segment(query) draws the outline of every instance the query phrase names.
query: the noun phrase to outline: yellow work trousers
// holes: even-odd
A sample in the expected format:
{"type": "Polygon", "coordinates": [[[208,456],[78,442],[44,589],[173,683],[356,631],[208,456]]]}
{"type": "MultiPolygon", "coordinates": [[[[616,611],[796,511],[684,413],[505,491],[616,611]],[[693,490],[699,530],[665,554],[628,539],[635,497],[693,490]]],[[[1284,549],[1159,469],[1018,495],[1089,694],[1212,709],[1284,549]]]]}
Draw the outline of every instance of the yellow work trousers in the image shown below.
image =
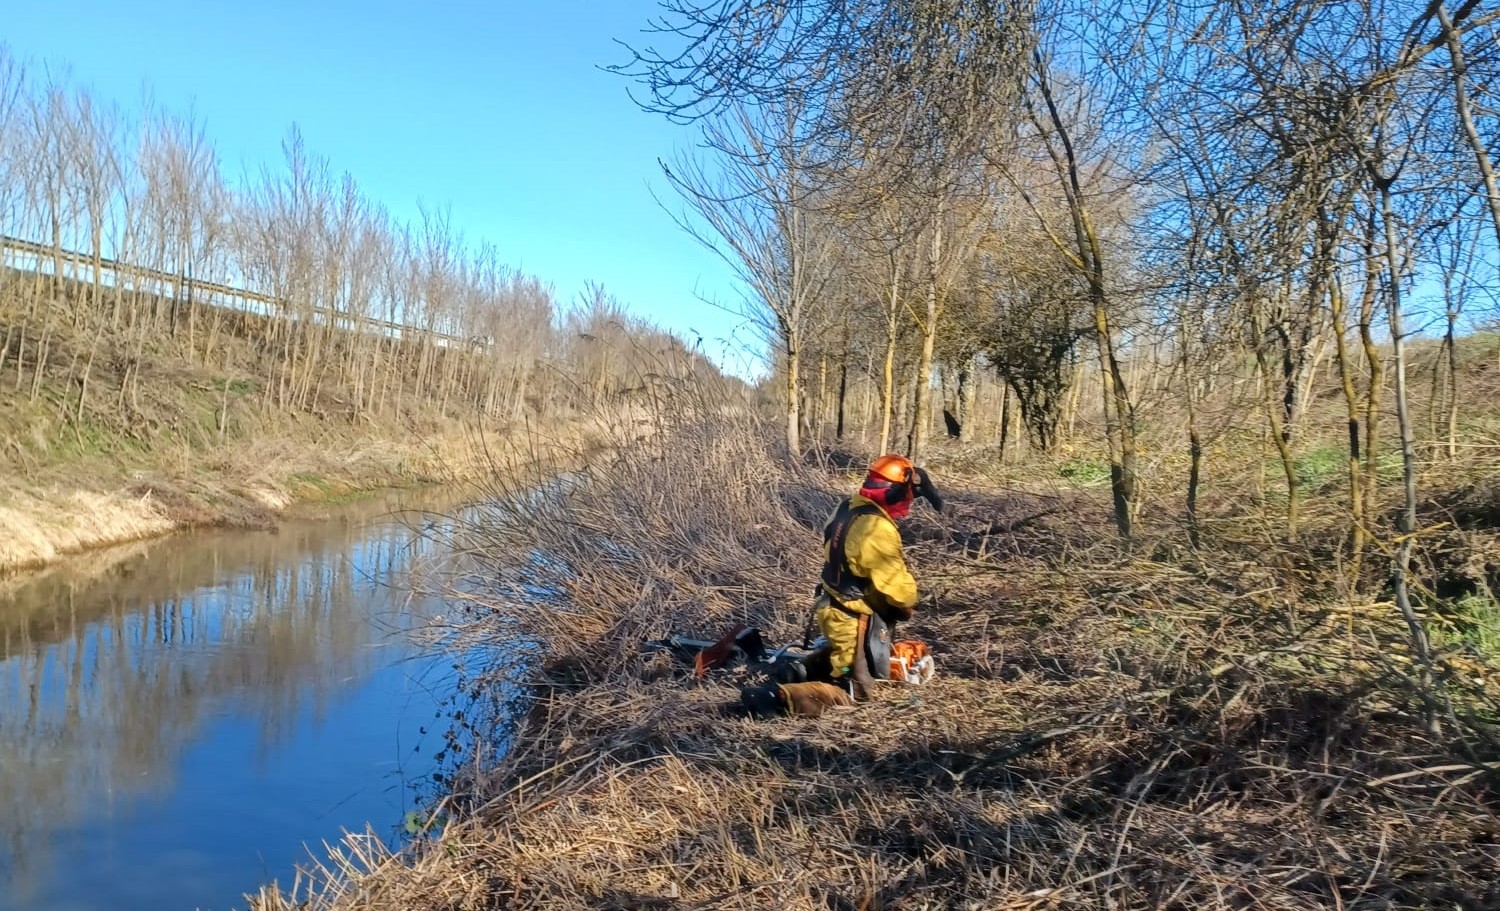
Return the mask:
{"type": "Polygon", "coordinates": [[[860,631],[860,617],[830,603],[817,611],[817,620],[820,630],[831,646],[830,661],[832,672],[835,678],[850,674],[858,654],[860,631]]]}

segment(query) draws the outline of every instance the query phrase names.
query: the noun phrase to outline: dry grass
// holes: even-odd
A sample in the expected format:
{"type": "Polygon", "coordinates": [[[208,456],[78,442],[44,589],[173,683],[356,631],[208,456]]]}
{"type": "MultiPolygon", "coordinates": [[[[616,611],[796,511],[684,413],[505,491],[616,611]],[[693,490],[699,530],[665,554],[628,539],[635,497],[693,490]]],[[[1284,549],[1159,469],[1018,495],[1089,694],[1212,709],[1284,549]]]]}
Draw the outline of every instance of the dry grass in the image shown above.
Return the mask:
{"type": "Polygon", "coordinates": [[[715,633],[736,620],[764,627],[776,641],[799,637],[817,564],[815,526],[851,480],[841,472],[778,465],[749,420],[697,404],[662,415],[660,432],[549,483],[546,469],[506,472],[468,531],[468,567],[489,593],[459,634],[484,642],[544,642],[508,753],[444,802],[445,828],[394,856],[366,835],[286,893],[270,887],[253,900],[254,909],[568,909],[1285,908],[1500,907],[1498,696],[1491,665],[1458,647],[1443,652],[1444,689],[1424,694],[1413,685],[1395,612],[1377,599],[1337,599],[1298,556],[1264,544],[1192,554],[1173,544],[1169,527],[1134,557],[1113,546],[1106,507],[1079,495],[985,489],[975,482],[950,492],[954,509],[940,518],[921,510],[906,529],[917,576],[940,596],[906,630],[933,644],[941,677],[927,688],[886,687],[878,700],[816,719],[747,720],[731,711],[742,676],[732,671],[702,683],[639,644],[668,632],[715,633]],[[1434,697],[1445,708],[1443,737],[1423,734],[1422,716],[1434,697]]]}
{"type": "Polygon", "coordinates": [[[13,492],[0,511],[0,570],[45,564],[69,553],[106,543],[118,543],[164,534],[177,526],[159,511],[148,496],[134,496],[125,492],[104,493],[76,490],[67,491],[45,490],[31,493],[13,492]]]}
{"type": "MultiPolygon", "coordinates": [[[[49,340],[42,380],[33,384],[37,338],[43,330],[13,306],[9,324],[0,313],[0,337],[12,347],[0,352],[5,374],[0,386],[0,574],[51,562],[64,555],[199,525],[264,525],[293,504],[338,501],[382,488],[468,479],[491,467],[496,450],[512,459],[509,440],[530,437],[526,427],[487,421],[483,429],[472,425],[476,412],[428,400],[416,382],[398,383],[378,415],[357,411],[355,391],[341,382],[349,371],[329,370],[310,400],[297,408],[269,407],[265,380],[287,365],[271,364],[245,314],[230,314],[210,353],[193,347],[188,333],[153,338],[142,353],[130,339],[81,331],[71,320],[45,319],[49,340]],[[88,399],[80,405],[79,371],[90,363],[88,399]]],[[[579,448],[603,433],[600,418],[560,411],[550,434],[579,448]]],[[[71,286],[59,309],[74,305],[71,286]]]]}
{"type": "MultiPolygon", "coordinates": [[[[133,463],[115,463],[107,459],[68,464],[30,475],[13,474],[0,465],[0,574],[50,563],[69,554],[156,536],[192,526],[266,526],[287,509],[338,502],[387,488],[438,483],[452,484],[484,476],[498,460],[517,461],[542,457],[535,447],[518,443],[532,436],[511,427],[480,428],[455,426],[443,432],[418,433],[393,427],[342,427],[299,415],[263,435],[225,442],[205,450],[165,442],[133,463]]],[[[601,418],[559,421],[550,440],[562,453],[587,452],[613,432],[601,418]]],[[[624,408],[613,420],[633,419],[624,408]]]]}
{"type": "Polygon", "coordinates": [[[289,439],[276,442],[252,441],[181,459],[169,451],[143,466],[125,470],[115,467],[74,468],[43,479],[0,476],[7,492],[0,504],[0,573],[47,564],[71,553],[157,536],[187,527],[217,525],[264,525],[296,502],[334,500],[368,490],[443,477],[435,471],[425,475],[411,473],[401,459],[416,446],[370,441],[362,450],[319,450],[289,439]]]}

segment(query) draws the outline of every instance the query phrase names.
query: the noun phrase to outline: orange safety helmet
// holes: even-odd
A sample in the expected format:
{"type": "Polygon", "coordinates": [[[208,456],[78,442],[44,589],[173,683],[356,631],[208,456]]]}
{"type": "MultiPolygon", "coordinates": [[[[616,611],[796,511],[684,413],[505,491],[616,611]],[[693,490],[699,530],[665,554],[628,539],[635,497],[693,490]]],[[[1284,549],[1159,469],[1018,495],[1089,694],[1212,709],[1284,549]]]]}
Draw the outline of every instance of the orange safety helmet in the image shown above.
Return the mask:
{"type": "Polygon", "coordinates": [[[915,467],[911,461],[904,456],[893,454],[888,454],[880,457],[871,464],[867,476],[867,481],[875,481],[882,480],[894,485],[911,485],[915,477],[915,467]]]}
{"type": "Polygon", "coordinates": [[[910,459],[896,454],[887,454],[876,459],[870,466],[861,492],[888,508],[903,503],[907,503],[918,497],[927,499],[935,510],[942,511],[944,502],[930,476],[925,470],[914,465],[910,459]]]}

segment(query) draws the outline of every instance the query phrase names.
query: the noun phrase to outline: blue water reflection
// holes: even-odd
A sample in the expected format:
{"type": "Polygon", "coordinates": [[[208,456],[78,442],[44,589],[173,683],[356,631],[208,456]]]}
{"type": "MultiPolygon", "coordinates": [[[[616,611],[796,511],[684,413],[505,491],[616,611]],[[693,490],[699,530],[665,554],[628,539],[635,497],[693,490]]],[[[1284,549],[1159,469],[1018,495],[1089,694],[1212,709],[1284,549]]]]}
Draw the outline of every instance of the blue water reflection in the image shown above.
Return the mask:
{"type": "Polygon", "coordinates": [[[309,850],[368,824],[384,837],[394,835],[404,815],[427,797],[456,680],[451,657],[433,657],[408,635],[444,609],[420,574],[445,548],[440,536],[422,532],[419,517],[381,504],[353,508],[335,520],[292,522],[277,531],[201,533],[83,558],[0,592],[0,911],[162,911],[243,906],[242,894],[276,878],[287,884],[309,850]]]}

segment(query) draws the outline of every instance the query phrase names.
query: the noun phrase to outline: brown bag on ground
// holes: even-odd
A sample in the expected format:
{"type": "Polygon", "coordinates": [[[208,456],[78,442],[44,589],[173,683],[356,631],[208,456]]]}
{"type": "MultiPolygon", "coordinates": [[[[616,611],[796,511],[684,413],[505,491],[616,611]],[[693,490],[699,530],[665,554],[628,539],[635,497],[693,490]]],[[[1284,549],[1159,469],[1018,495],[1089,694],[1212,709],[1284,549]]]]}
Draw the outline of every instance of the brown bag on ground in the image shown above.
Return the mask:
{"type": "Polygon", "coordinates": [[[780,689],[787,713],[794,716],[817,717],[830,707],[841,706],[853,706],[853,700],[845,690],[833,684],[820,682],[781,684],[780,689]]]}
{"type": "Polygon", "coordinates": [[[836,706],[853,706],[853,700],[843,688],[826,682],[804,682],[784,684],[769,684],[744,688],[741,692],[741,704],[753,717],[767,718],[785,715],[808,717],[818,717],[828,708],[836,706]]]}

